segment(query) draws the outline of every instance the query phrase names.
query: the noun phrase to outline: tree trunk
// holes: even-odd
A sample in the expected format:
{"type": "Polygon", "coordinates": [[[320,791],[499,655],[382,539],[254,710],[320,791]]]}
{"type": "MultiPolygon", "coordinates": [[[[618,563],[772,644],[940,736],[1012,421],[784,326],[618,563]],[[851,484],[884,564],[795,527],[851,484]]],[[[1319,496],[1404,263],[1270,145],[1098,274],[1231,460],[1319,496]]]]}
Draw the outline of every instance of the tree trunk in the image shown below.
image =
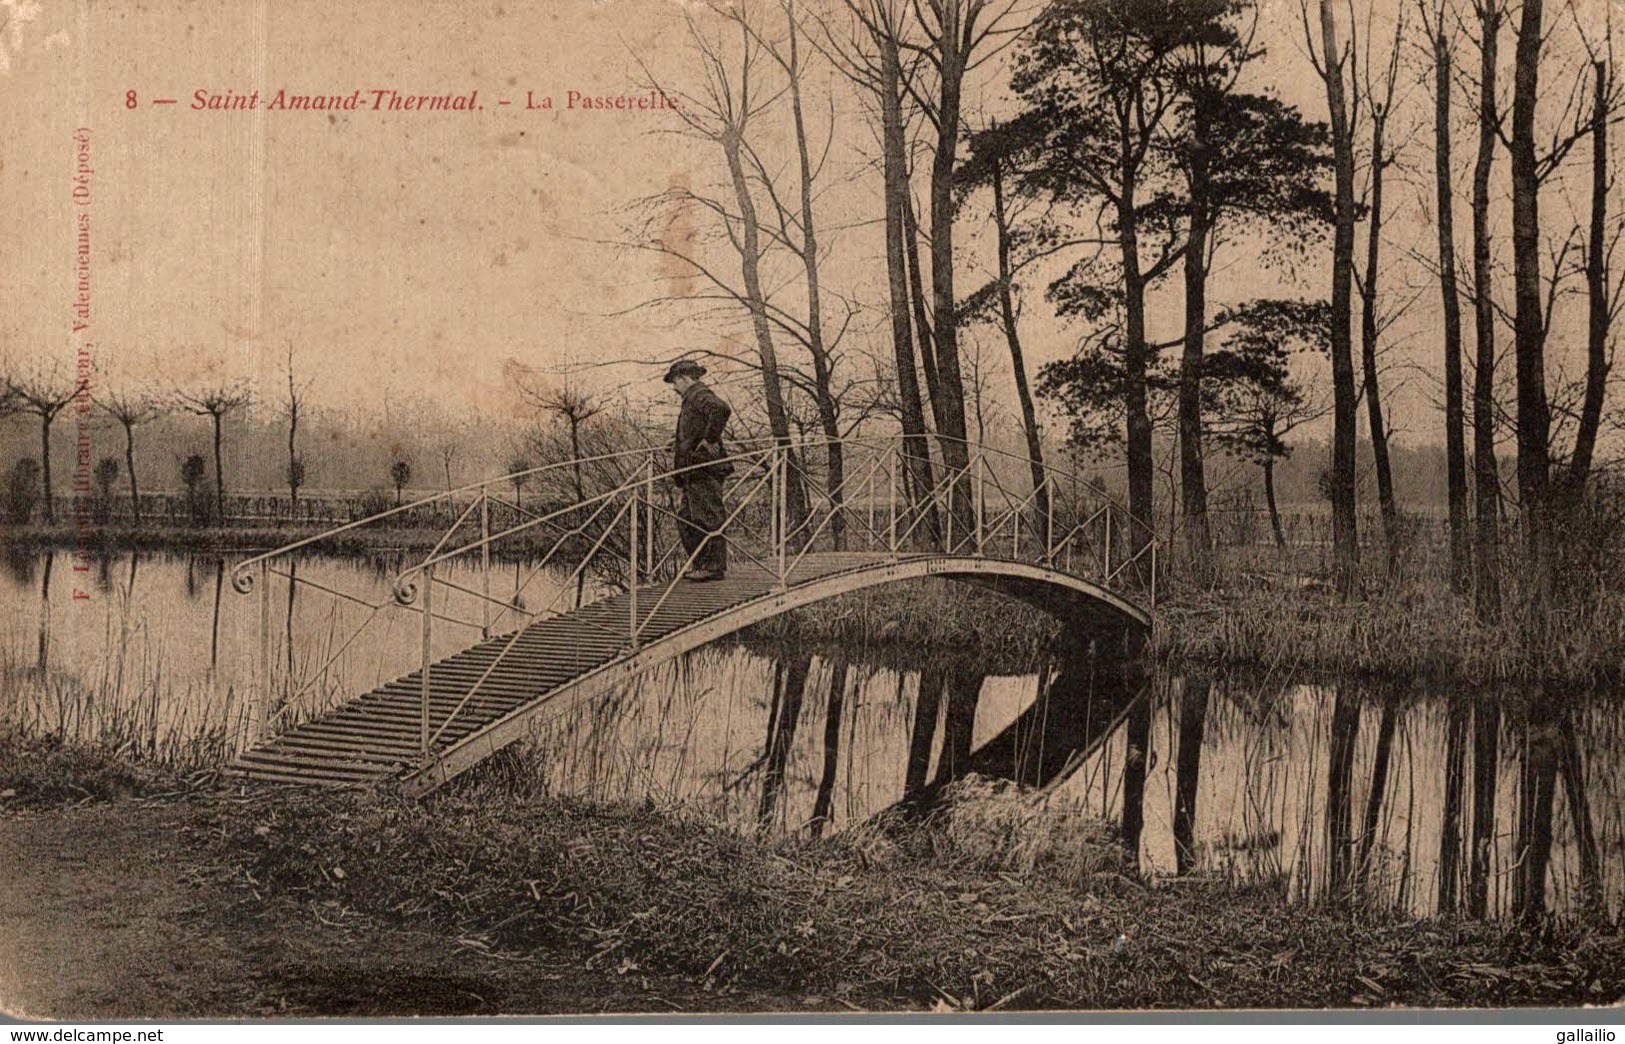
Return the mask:
{"type": "Polygon", "coordinates": [[[905,802],[918,799],[926,787],[932,752],[932,741],[936,733],[944,687],[946,681],[944,667],[930,666],[920,672],[912,723],[908,756],[906,760],[903,798],[905,802]]]}
{"type": "Polygon", "coordinates": [[[225,491],[223,474],[222,438],[223,414],[217,412],[211,415],[213,424],[213,447],[216,483],[216,504],[218,524],[224,526],[226,522],[225,501],[225,491]]]}
{"type": "MultiPolygon", "coordinates": [[[[930,490],[935,485],[915,362],[910,313],[912,302],[908,284],[909,270],[905,245],[906,204],[908,191],[905,148],[900,103],[901,79],[898,49],[894,41],[884,40],[883,47],[883,78],[881,102],[887,272],[893,347],[903,434],[903,484],[915,491],[930,490]]],[[[933,541],[938,537],[938,521],[930,501],[917,493],[916,509],[930,512],[925,524],[933,541]]]]}
{"type": "Polygon", "coordinates": [[[289,418],[288,449],[288,478],[290,493],[290,505],[292,517],[297,518],[298,496],[299,487],[297,469],[296,437],[298,422],[298,412],[297,405],[290,405],[289,418]]]}
{"type": "Polygon", "coordinates": [[[1448,705],[1446,731],[1445,781],[1438,863],[1437,911],[1440,916],[1452,915],[1457,907],[1461,874],[1462,834],[1466,757],[1471,705],[1465,698],[1451,697],[1448,705]]]}
{"type": "Polygon", "coordinates": [[[810,666],[810,655],[803,654],[780,666],[777,714],[770,721],[764,760],[763,785],[758,808],[758,823],[767,827],[781,810],[786,770],[804,698],[810,666]]]}
{"type": "Polygon", "coordinates": [[[815,838],[821,836],[825,827],[832,819],[833,794],[839,765],[839,745],[848,668],[847,662],[843,659],[835,663],[827,705],[824,735],[824,754],[821,774],[815,797],[810,826],[811,833],[815,838]]]}
{"type": "Polygon", "coordinates": [[[1049,493],[1046,487],[1041,436],[1037,424],[1034,404],[1028,381],[1013,303],[1011,249],[1008,219],[1006,211],[1001,159],[994,157],[992,179],[999,273],[999,292],[1001,317],[1011,358],[1012,369],[1028,451],[1036,517],[1042,518],[1048,515],[1049,493]]]}
{"type": "Polygon", "coordinates": [[[1353,595],[1358,585],[1358,556],[1355,443],[1356,403],[1351,334],[1355,207],[1353,194],[1354,151],[1344,94],[1343,68],[1331,0],[1319,0],[1325,71],[1325,81],[1334,150],[1335,190],[1335,226],[1331,298],[1331,358],[1334,393],[1334,422],[1332,464],[1333,551],[1336,586],[1345,597],[1353,595]]]}
{"type": "Polygon", "coordinates": [[[1467,910],[1468,915],[1482,920],[1487,914],[1490,873],[1490,857],[1496,834],[1495,822],[1500,722],[1499,704],[1487,699],[1476,702],[1474,710],[1473,796],[1471,854],[1467,910]]]}
{"type": "Polygon", "coordinates": [[[933,788],[946,786],[969,771],[976,713],[986,673],[959,663],[948,671],[945,692],[945,711],[943,715],[943,731],[933,788]]]}
{"type": "MultiPolygon", "coordinates": [[[[1546,909],[1546,880],[1551,853],[1557,759],[1554,738],[1550,724],[1544,720],[1526,723],[1519,792],[1519,810],[1515,848],[1517,855],[1517,871],[1514,876],[1513,912],[1515,917],[1532,922],[1542,918],[1546,909]]],[[[1543,693],[1539,698],[1550,698],[1543,693]]]]}
{"type": "Polygon", "coordinates": [[[1605,911],[1602,887],[1602,862],[1589,805],[1583,761],[1571,711],[1561,713],[1558,725],[1558,749],[1559,763],[1564,782],[1565,800],[1573,829],[1580,868],[1581,898],[1586,909],[1593,913],[1605,911]]]}
{"type": "Polygon", "coordinates": [[[43,676],[48,671],[50,659],[51,585],[55,553],[54,549],[47,547],[42,570],[40,593],[40,611],[37,644],[36,669],[43,676]]]}
{"type": "Polygon", "coordinates": [[[909,281],[912,305],[922,367],[933,423],[938,433],[943,430],[942,400],[936,363],[935,326],[929,313],[919,258],[919,230],[906,177],[901,204],[904,217],[909,281]]]}
{"type": "Polygon", "coordinates": [[[1496,351],[1493,272],[1489,215],[1491,204],[1490,181],[1498,139],[1496,112],[1500,9],[1497,3],[1487,3],[1482,7],[1480,79],[1481,93],[1478,105],[1478,145],[1473,177],[1472,217],[1473,233],[1473,276],[1475,311],[1475,368],[1473,402],[1474,444],[1474,536],[1475,608],[1480,619],[1493,622],[1500,610],[1499,569],[1499,473],[1496,459],[1494,371],[1496,351]]]}
{"type": "MultiPolygon", "coordinates": [[[[739,249],[742,275],[762,372],[766,411],[772,436],[782,446],[790,446],[790,430],[772,333],[760,276],[761,245],[759,220],[744,168],[742,156],[743,146],[738,129],[730,128],[721,141],[740,215],[741,232],[739,249]]],[[[806,508],[799,495],[800,484],[792,481],[789,485],[790,516],[793,527],[799,526],[805,518],[806,508]]]]}
{"type": "Polygon", "coordinates": [[[1447,488],[1452,589],[1459,593],[1468,591],[1470,575],[1462,363],[1462,326],[1457,283],[1454,235],[1454,191],[1452,178],[1451,99],[1452,57],[1448,41],[1441,29],[1434,39],[1435,119],[1435,178],[1439,277],[1442,303],[1445,394],[1445,435],[1447,459],[1447,488]]]}
{"type": "Polygon", "coordinates": [[[1538,66],[1542,41],[1544,0],[1522,0],[1522,15],[1516,43],[1511,138],[1512,205],[1515,303],[1515,347],[1517,402],[1518,483],[1522,519],[1536,605],[1544,604],[1552,582],[1549,519],[1549,413],[1544,374],[1544,324],[1541,282],[1539,187],[1535,140],[1535,122],[1538,93],[1538,66]]]}
{"type": "Polygon", "coordinates": [[[133,450],[133,424],[125,424],[126,437],[125,458],[131,502],[132,521],[134,525],[139,527],[141,523],[141,517],[137,477],[135,471],[135,462],[133,450]]]}
{"type": "Polygon", "coordinates": [[[1383,208],[1384,173],[1387,163],[1384,154],[1387,113],[1379,110],[1372,119],[1371,202],[1369,218],[1365,278],[1361,287],[1361,352],[1368,419],[1389,570],[1397,570],[1399,558],[1399,522],[1385,420],[1381,403],[1377,351],[1378,333],[1377,300],[1383,208]]]}
{"type": "Polygon", "coordinates": [[[44,523],[48,525],[53,524],[55,519],[54,510],[50,445],[50,431],[55,413],[41,412],[41,460],[44,507],[42,518],[44,523]]]}
{"type": "Polygon", "coordinates": [[[1365,890],[1368,882],[1372,856],[1375,846],[1382,805],[1385,799],[1396,725],[1396,716],[1393,697],[1384,702],[1379,720],[1370,787],[1368,792],[1359,845],[1358,873],[1361,890],[1365,890]]]}
{"type": "Polygon", "coordinates": [[[1327,897],[1334,904],[1340,905],[1347,899],[1351,882],[1352,818],[1352,784],[1355,748],[1359,729],[1360,707],[1347,685],[1337,685],[1331,722],[1325,822],[1327,831],[1327,897]]]}
{"type": "Polygon", "coordinates": [[[1177,874],[1183,876],[1196,868],[1199,852],[1195,831],[1201,756],[1211,681],[1206,674],[1187,674],[1181,701],[1177,750],[1176,801],[1173,826],[1177,874]]]}
{"type": "Polygon", "coordinates": [[[831,512],[829,530],[834,548],[840,551],[844,545],[844,455],[841,443],[837,408],[832,391],[832,363],[827,352],[822,328],[819,261],[813,203],[813,175],[808,146],[800,84],[799,37],[794,0],[788,0],[785,8],[788,22],[789,82],[800,172],[799,184],[803,238],[801,250],[808,296],[808,348],[814,370],[815,396],[821,429],[826,440],[826,491],[831,512]]]}
{"type": "Polygon", "coordinates": [[[1275,542],[1278,549],[1285,549],[1286,543],[1275,492],[1274,477],[1274,458],[1267,458],[1262,465],[1264,480],[1264,490],[1275,542]]]}
{"type": "Polygon", "coordinates": [[[1608,123],[1609,79],[1605,62],[1593,62],[1595,93],[1591,125],[1592,181],[1590,232],[1587,253],[1586,277],[1588,300],[1588,353],[1585,394],[1572,457],[1566,480],[1566,500],[1576,504],[1583,493],[1590,471],[1601,420],[1609,372],[1608,341],[1610,321],[1606,266],[1607,245],[1605,241],[1607,217],[1608,171],[1607,127],[1608,123]]]}
{"type": "Polygon", "coordinates": [[[1189,170],[1190,212],[1188,240],[1184,257],[1185,305],[1183,349],[1178,392],[1178,417],[1180,464],[1180,495],[1184,513],[1187,551],[1195,578],[1200,582],[1211,574],[1213,547],[1208,517],[1202,438],[1201,385],[1206,329],[1207,246],[1211,185],[1208,105],[1203,98],[1196,98],[1193,105],[1189,170]]]}
{"type": "Polygon", "coordinates": [[[964,0],[947,0],[940,4],[940,31],[936,41],[939,59],[938,134],[931,172],[930,195],[932,290],[937,376],[934,403],[940,397],[939,428],[944,466],[961,475],[953,482],[950,508],[968,533],[972,525],[964,387],[961,376],[957,334],[957,303],[954,276],[954,178],[959,140],[962,80],[970,56],[962,50],[961,32],[964,0]]]}
{"type": "Polygon", "coordinates": [[[1145,820],[1144,801],[1151,733],[1152,710],[1149,693],[1134,700],[1127,713],[1125,732],[1126,744],[1122,785],[1123,804],[1121,816],[1121,856],[1125,870],[1129,875],[1138,875],[1141,843],[1145,820]]]}
{"type": "Polygon", "coordinates": [[[1124,350],[1128,508],[1130,515],[1128,557],[1138,553],[1155,537],[1150,529],[1154,515],[1154,464],[1151,421],[1147,409],[1147,377],[1149,362],[1145,323],[1145,282],[1140,264],[1137,203],[1139,156],[1131,134],[1132,106],[1118,103],[1119,193],[1116,212],[1124,294],[1125,337],[1124,350]]]}

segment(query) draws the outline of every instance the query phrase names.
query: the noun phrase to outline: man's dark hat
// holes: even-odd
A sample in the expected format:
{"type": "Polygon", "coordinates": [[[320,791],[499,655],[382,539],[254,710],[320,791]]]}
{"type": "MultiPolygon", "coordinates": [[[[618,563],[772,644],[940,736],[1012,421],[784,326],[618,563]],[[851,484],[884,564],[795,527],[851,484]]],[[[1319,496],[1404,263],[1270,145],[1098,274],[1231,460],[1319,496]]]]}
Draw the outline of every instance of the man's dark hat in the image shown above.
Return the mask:
{"type": "Polygon", "coordinates": [[[691,359],[681,359],[671,365],[662,380],[666,383],[671,383],[679,376],[686,376],[697,378],[704,376],[707,372],[705,368],[691,359]]]}

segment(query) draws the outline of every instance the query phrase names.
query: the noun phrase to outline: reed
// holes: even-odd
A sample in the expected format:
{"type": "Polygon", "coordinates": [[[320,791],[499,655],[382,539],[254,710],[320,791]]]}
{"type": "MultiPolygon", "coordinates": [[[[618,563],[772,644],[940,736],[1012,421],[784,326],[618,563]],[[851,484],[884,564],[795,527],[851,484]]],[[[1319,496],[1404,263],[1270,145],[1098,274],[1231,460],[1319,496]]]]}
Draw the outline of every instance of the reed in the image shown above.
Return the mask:
{"type": "Polygon", "coordinates": [[[1025,668],[1036,662],[1062,634],[1061,622],[1025,603],[981,587],[933,578],[872,588],[826,600],[765,621],[744,632],[746,640],[843,647],[855,658],[867,653],[901,650],[955,651],[990,661],[990,665],[1025,668]]]}
{"type": "Polygon", "coordinates": [[[1206,587],[1182,581],[1179,570],[1159,608],[1154,647],[1159,655],[1179,662],[1304,670],[1389,678],[1448,679],[1474,686],[1539,683],[1549,688],[1586,689],[1618,683],[1625,662],[1625,556],[1587,552],[1567,555],[1553,594],[1543,601],[1530,587],[1530,573],[1515,544],[1504,547],[1501,613],[1488,620],[1476,611],[1472,593],[1452,591],[1447,572],[1447,549],[1438,539],[1410,543],[1392,571],[1378,554],[1366,554],[1359,594],[1345,600],[1327,582],[1324,549],[1225,548],[1220,557],[1219,581],[1206,587]]]}
{"type": "Polygon", "coordinates": [[[125,641],[109,644],[109,654],[98,661],[87,675],[55,669],[42,670],[35,662],[23,660],[13,648],[0,646],[0,730],[19,743],[48,745],[27,750],[64,749],[98,750],[106,754],[184,774],[217,769],[234,753],[247,710],[234,687],[224,684],[172,685],[163,652],[127,635],[125,641]]]}

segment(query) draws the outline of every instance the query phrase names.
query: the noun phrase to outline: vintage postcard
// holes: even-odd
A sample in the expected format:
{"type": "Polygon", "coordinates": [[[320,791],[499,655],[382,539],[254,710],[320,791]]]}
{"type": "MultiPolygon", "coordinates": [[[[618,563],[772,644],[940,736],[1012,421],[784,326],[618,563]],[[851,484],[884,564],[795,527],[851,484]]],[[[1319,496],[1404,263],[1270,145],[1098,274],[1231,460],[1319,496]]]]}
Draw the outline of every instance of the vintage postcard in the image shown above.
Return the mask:
{"type": "Polygon", "coordinates": [[[0,1016],[37,1021],[723,1014],[1209,1010],[1575,1009],[1572,1040],[1625,998],[1625,629],[1625,408],[1615,364],[1625,292],[1619,9],[1595,0],[0,0],[0,1016]]]}

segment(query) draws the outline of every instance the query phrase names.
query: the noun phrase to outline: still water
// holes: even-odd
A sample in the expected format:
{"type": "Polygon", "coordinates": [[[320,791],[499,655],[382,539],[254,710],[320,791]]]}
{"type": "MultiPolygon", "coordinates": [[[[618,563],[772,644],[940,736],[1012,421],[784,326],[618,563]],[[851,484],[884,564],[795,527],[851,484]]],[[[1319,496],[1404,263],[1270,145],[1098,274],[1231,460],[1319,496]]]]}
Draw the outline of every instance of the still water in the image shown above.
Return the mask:
{"type": "MultiPolygon", "coordinates": [[[[1599,901],[1616,914],[1625,895],[1625,787],[1614,770],[1625,751],[1625,709],[1614,698],[1591,698],[1530,728],[1520,702],[1443,691],[1279,675],[1212,677],[1079,655],[1034,665],[1026,674],[991,674],[969,660],[868,655],[858,649],[815,651],[722,643],[651,672],[619,691],[541,724],[532,738],[535,770],[556,793],[698,804],[746,829],[834,833],[890,810],[929,808],[943,787],[968,773],[1018,782],[1035,815],[1092,815],[1114,825],[1141,871],[1162,877],[1191,872],[1268,885],[1295,902],[1334,899],[1355,880],[1362,895],[1416,914],[1476,904],[1494,916],[1512,910],[1530,836],[1551,838],[1542,901],[1556,911],[1599,901]],[[1558,771],[1526,776],[1543,759],[1558,771]],[[1543,777],[1550,798],[1531,803],[1543,777]]],[[[230,583],[231,561],[213,555],[112,554],[77,570],[69,554],[31,551],[6,554],[0,587],[0,715],[40,731],[116,743],[161,756],[225,758],[239,739],[260,654],[259,593],[237,595],[230,583]]],[[[388,583],[400,561],[379,557],[307,556],[295,566],[301,585],[272,580],[272,682],[295,721],[413,670],[422,651],[419,613],[392,605],[388,583]]],[[[436,594],[435,656],[449,655],[480,636],[479,578],[472,570],[447,577],[468,591],[436,594]]],[[[568,577],[507,562],[492,583],[493,595],[566,610],[578,593],[568,577]]],[[[496,629],[513,626],[514,614],[497,612],[496,629]]]]}

